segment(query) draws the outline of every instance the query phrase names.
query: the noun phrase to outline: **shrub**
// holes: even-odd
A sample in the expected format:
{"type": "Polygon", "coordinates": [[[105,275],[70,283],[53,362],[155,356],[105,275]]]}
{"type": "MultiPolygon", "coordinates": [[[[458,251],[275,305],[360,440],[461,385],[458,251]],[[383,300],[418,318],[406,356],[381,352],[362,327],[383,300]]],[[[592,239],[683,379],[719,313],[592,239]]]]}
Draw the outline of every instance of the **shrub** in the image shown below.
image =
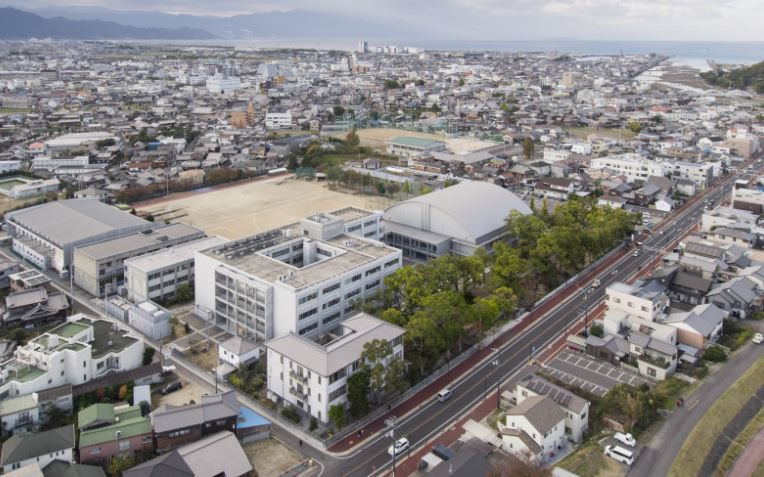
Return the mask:
{"type": "Polygon", "coordinates": [[[290,420],[295,423],[299,423],[300,421],[300,417],[299,413],[292,407],[290,406],[283,409],[282,408],[281,415],[284,417],[290,420]]]}
{"type": "Polygon", "coordinates": [[[604,330],[602,326],[603,325],[596,324],[592,324],[589,329],[589,333],[593,336],[600,337],[600,338],[604,337],[604,330]]]}
{"type": "Polygon", "coordinates": [[[721,347],[717,346],[712,346],[707,349],[702,357],[707,361],[714,362],[721,362],[726,361],[727,357],[726,353],[721,347]]]}
{"type": "Polygon", "coordinates": [[[143,360],[142,362],[143,366],[146,366],[152,363],[154,354],[155,354],[155,349],[151,347],[146,347],[144,350],[143,356],[143,360]]]}
{"type": "Polygon", "coordinates": [[[311,432],[317,429],[318,425],[317,419],[315,417],[311,417],[309,427],[309,431],[311,431],[311,432]]]}

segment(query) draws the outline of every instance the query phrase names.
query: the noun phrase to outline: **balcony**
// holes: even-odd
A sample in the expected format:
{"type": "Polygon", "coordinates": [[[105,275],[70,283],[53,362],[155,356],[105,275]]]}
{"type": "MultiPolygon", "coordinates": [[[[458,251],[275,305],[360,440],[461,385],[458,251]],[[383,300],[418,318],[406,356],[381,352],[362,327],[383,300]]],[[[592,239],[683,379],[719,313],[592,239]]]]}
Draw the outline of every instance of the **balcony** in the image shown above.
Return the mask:
{"type": "Polygon", "coordinates": [[[290,377],[304,384],[308,384],[308,377],[305,375],[299,374],[294,371],[290,371],[289,374],[290,377]]]}
{"type": "Polygon", "coordinates": [[[655,357],[651,355],[647,354],[643,354],[637,358],[641,361],[659,367],[663,369],[667,369],[670,367],[671,363],[667,360],[661,357],[655,357]]]}
{"type": "Polygon", "coordinates": [[[290,387],[289,390],[290,394],[294,395],[296,397],[301,400],[306,400],[308,396],[304,393],[300,391],[293,387],[290,387]]]}

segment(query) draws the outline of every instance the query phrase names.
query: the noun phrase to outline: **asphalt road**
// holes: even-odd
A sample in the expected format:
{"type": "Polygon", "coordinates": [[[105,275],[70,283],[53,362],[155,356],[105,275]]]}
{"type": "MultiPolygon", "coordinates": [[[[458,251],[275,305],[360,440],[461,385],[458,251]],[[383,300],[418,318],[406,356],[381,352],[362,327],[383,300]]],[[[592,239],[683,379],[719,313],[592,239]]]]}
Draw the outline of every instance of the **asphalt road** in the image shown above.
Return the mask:
{"type": "MultiPolygon", "coordinates": [[[[728,194],[732,187],[728,185],[712,188],[702,199],[695,202],[665,220],[644,243],[638,256],[634,257],[630,251],[598,277],[601,283],[596,289],[584,284],[561,305],[540,318],[530,327],[511,339],[508,344],[497,351],[494,359],[489,360],[478,366],[467,376],[453,386],[453,397],[444,403],[440,403],[433,399],[425,406],[396,423],[396,436],[408,438],[413,449],[423,445],[484,397],[487,391],[492,390],[527,363],[533,350],[539,351],[550,344],[563,332],[582,319],[580,311],[585,305],[590,307],[604,299],[605,289],[611,283],[626,280],[673,248],[675,241],[683,236],[698,223],[708,199],[717,204],[723,196],[722,189],[728,194]]],[[[359,450],[345,458],[325,459],[325,463],[334,473],[345,476],[360,476],[376,475],[391,468],[392,460],[386,451],[392,441],[384,432],[369,441],[359,450]]]]}

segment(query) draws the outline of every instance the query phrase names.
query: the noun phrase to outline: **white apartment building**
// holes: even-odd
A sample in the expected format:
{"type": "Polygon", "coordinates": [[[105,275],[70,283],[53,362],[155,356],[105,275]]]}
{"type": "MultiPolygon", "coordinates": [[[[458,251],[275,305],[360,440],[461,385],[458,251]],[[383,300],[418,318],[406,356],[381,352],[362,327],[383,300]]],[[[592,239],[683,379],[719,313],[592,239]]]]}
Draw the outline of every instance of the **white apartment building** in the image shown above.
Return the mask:
{"type": "Polygon", "coordinates": [[[320,335],[332,329],[345,318],[353,314],[355,303],[380,290],[386,277],[401,266],[401,251],[376,241],[345,233],[345,223],[341,217],[320,213],[303,219],[298,223],[240,239],[195,253],[195,297],[197,309],[230,333],[259,342],[286,335],[292,332],[309,337],[320,335]]]}
{"type": "Polygon", "coordinates": [[[675,161],[672,178],[683,178],[691,181],[701,188],[707,187],[710,183],[713,177],[713,165],[709,163],[693,163],[682,161],[675,161]]]}
{"type": "Polygon", "coordinates": [[[197,251],[202,250],[226,243],[228,239],[218,236],[214,236],[200,239],[153,253],[125,260],[124,264],[125,282],[127,290],[127,295],[130,300],[137,303],[149,300],[159,302],[175,298],[175,294],[179,286],[186,283],[193,287],[194,283],[194,257],[197,251]]]}
{"type": "Polygon", "coordinates": [[[13,359],[0,364],[0,399],[37,392],[65,384],[78,385],[103,376],[113,371],[123,371],[142,367],[144,342],[107,321],[94,319],[82,314],[77,314],[68,318],[67,322],[31,340],[25,345],[15,350],[13,359]]]}
{"type": "Polygon", "coordinates": [[[328,414],[330,406],[347,404],[347,379],[360,368],[364,344],[376,339],[385,340],[391,344],[392,353],[385,363],[392,359],[403,359],[403,341],[404,329],[364,313],[359,313],[344,321],[330,333],[323,335],[316,341],[292,333],[266,342],[268,367],[267,374],[267,388],[269,392],[288,402],[324,422],[328,422],[328,414]]]}
{"type": "Polygon", "coordinates": [[[663,177],[673,170],[672,165],[667,162],[650,160],[636,153],[626,153],[624,154],[612,155],[599,158],[592,158],[591,163],[591,169],[600,169],[607,168],[613,171],[618,175],[625,175],[630,183],[636,180],[645,181],[651,176],[658,176],[663,177]]]}
{"type": "Polygon", "coordinates": [[[656,317],[662,316],[665,310],[669,305],[669,299],[665,291],[665,287],[655,282],[652,282],[645,286],[641,286],[640,281],[632,285],[621,282],[616,282],[606,288],[606,303],[609,310],[617,309],[638,317],[648,321],[655,321],[656,317]]]}
{"type": "Polygon", "coordinates": [[[206,87],[209,92],[213,94],[230,94],[235,92],[241,88],[241,80],[237,77],[226,77],[219,73],[206,79],[206,87]]]}
{"type": "Polygon", "coordinates": [[[543,153],[543,160],[547,162],[555,162],[564,161],[568,159],[571,153],[570,149],[558,149],[551,147],[545,147],[543,153]]]}
{"type": "Polygon", "coordinates": [[[736,200],[737,201],[750,203],[764,205],[764,192],[756,189],[752,189],[744,187],[740,188],[733,188],[732,197],[733,204],[736,200]]]}
{"type": "Polygon", "coordinates": [[[530,374],[519,381],[516,385],[513,392],[518,405],[530,397],[539,396],[547,396],[563,409],[566,415],[565,420],[565,432],[573,442],[582,443],[588,431],[588,422],[590,402],[536,375],[530,374]]]}
{"type": "Polygon", "coordinates": [[[285,112],[270,112],[266,113],[265,124],[267,129],[287,129],[293,127],[293,120],[291,111],[287,111],[285,112]]]}

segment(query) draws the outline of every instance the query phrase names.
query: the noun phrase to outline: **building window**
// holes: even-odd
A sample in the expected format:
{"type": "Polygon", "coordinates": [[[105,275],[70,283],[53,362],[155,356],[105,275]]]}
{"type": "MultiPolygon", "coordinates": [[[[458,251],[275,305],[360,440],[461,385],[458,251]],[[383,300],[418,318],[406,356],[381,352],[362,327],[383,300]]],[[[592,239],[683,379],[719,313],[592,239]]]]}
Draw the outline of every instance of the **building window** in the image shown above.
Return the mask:
{"type": "Polygon", "coordinates": [[[303,320],[307,318],[316,314],[317,312],[317,308],[313,308],[304,312],[299,315],[298,320],[303,320]]]}
{"type": "Polygon", "coordinates": [[[99,454],[103,451],[101,451],[101,447],[95,447],[90,449],[90,454],[99,454]]]}
{"type": "Polygon", "coordinates": [[[119,441],[119,450],[126,450],[130,448],[130,441],[128,440],[121,440],[123,441],[119,441]]]}

